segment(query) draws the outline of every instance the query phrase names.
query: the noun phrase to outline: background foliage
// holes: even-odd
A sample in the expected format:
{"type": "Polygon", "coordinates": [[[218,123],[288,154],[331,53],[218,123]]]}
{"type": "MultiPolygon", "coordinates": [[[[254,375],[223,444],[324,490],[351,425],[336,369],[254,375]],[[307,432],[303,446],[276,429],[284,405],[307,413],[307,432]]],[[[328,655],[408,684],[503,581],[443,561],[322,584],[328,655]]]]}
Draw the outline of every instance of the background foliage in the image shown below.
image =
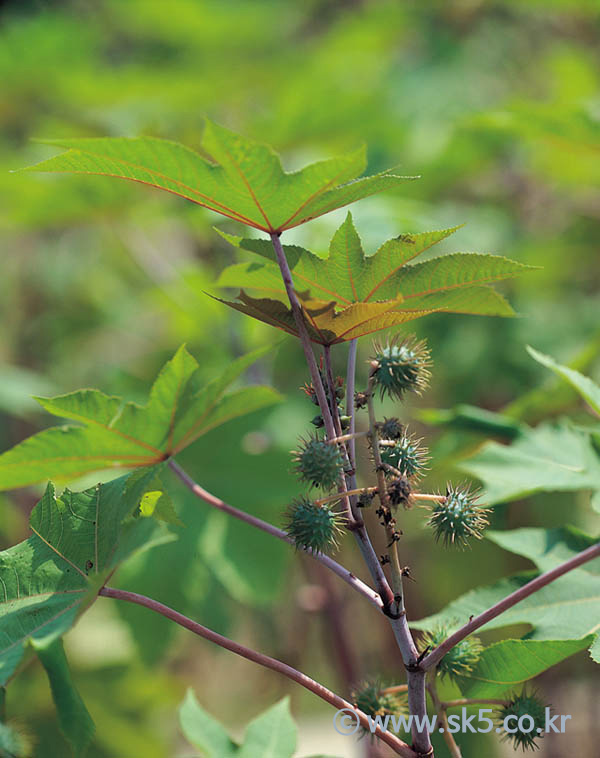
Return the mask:
{"type": "MultiPolygon", "coordinates": [[[[536,422],[566,413],[586,424],[577,395],[526,354],[525,343],[594,375],[600,339],[597,322],[599,129],[597,5],[590,0],[455,2],[415,6],[390,2],[205,2],[182,0],[173,3],[64,1],[51,3],[5,2],[0,8],[0,166],[0,227],[3,231],[3,274],[0,284],[0,444],[2,450],[52,422],[28,396],[60,394],[87,385],[144,402],[153,375],[184,341],[208,381],[221,372],[235,356],[274,341],[273,331],[205,297],[225,266],[248,258],[212,232],[212,224],[231,234],[246,234],[238,225],[176,198],[104,179],[7,173],[55,153],[30,139],[153,134],[199,147],[203,116],[275,145],[291,168],[368,143],[369,174],[399,164],[401,174],[423,177],[352,208],[366,250],[397,234],[465,225],[437,249],[494,252],[543,269],[498,286],[523,316],[517,320],[433,315],[413,327],[430,342],[435,363],[432,390],[412,408],[414,420],[444,425],[418,429],[436,437],[433,453],[439,464],[428,486],[442,486],[459,458],[488,436],[507,442],[521,422],[536,422]],[[467,406],[509,411],[510,419],[482,417],[467,406]]],[[[115,577],[115,585],[147,592],[210,625],[286,660],[343,689],[352,671],[341,667],[325,631],[324,599],[314,567],[263,535],[208,512],[173,481],[166,483],[183,523],[180,542],[163,544],[139,555],[115,577]]],[[[118,609],[101,600],[65,640],[74,675],[98,729],[92,758],[153,757],[188,753],[173,713],[190,684],[205,707],[241,737],[243,723],[289,690],[283,682],[181,633],[140,609],[118,609]]],[[[287,396],[287,403],[218,428],[186,450],[181,461],[202,484],[234,504],[279,523],[282,508],[297,491],[287,452],[314,412],[297,389],[305,368],[294,340],[285,337],[271,358],[250,369],[254,382],[272,383],[287,396]]],[[[408,600],[413,616],[428,616],[473,587],[473,576],[490,584],[513,570],[531,569],[531,563],[487,542],[452,560],[452,571],[418,559],[432,544],[421,515],[409,516],[406,554],[420,588],[427,587],[425,606],[413,590],[408,600]]],[[[597,533],[585,492],[542,493],[494,508],[495,528],[571,524],[597,533]]],[[[18,678],[10,694],[9,713],[27,722],[38,743],[38,756],[64,753],[43,669],[35,665],[18,678]]],[[[400,667],[380,670],[382,654],[393,650],[385,625],[375,629],[352,597],[343,611],[365,627],[359,643],[366,668],[393,680],[400,667]]],[[[41,490],[2,495],[1,547],[24,538],[28,515],[41,490]]],[[[584,652],[545,678],[559,713],[558,692],[584,691],[590,669],[584,652]]],[[[288,233],[285,241],[320,250],[345,217],[343,209],[288,233]]],[[[294,714],[309,719],[319,705],[293,690],[294,714]]],[[[573,725],[580,740],[588,726],[584,717],[573,725]]]]}

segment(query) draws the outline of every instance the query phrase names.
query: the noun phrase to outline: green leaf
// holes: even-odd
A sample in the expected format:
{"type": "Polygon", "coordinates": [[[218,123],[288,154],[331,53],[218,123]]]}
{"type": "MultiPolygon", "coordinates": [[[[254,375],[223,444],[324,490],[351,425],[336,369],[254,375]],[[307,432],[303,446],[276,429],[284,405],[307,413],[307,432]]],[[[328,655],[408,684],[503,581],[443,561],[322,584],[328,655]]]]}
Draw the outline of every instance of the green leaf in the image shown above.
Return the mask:
{"type": "Polygon", "coordinates": [[[54,415],[84,424],[50,428],[32,436],[0,456],[0,489],[10,489],[52,478],[74,478],[87,472],[116,467],[134,468],[153,465],[179,452],[209,430],[236,417],[270,405],[280,400],[279,394],[270,388],[259,386],[242,389],[227,395],[225,390],[253,362],[265,353],[268,348],[262,348],[232,362],[223,374],[206,385],[201,385],[199,364],[182,346],[160,372],[151,389],[148,402],[143,406],[106,395],[98,390],[84,389],[53,398],[37,398],[41,405],[54,415]]]}
{"type": "Polygon", "coordinates": [[[551,357],[541,353],[528,346],[527,349],[529,353],[537,362],[553,371],[558,376],[562,378],[571,385],[597,414],[600,414],[600,386],[587,377],[575,370],[559,364],[551,357]]]}
{"type": "Polygon", "coordinates": [[[417,418],[425,424],[437,426],[446,425],[461,429],[506,437],[511,439],[517,437],[527,428],[518,422],[500,413],[496,413],[491,411],[467,404],[457,404],[451,409],[419,409],[414,412],[417,418]]]}
{"type": "Polygon", "coordinates": [[[34,646],[48,677],[54,702],[56,706],[61,730],[70,744],[76,757],[83,756],[94,735],[95,727],[91,717],[72,680],[61,639],[56,639],[47,645],[34,642],[34,646]]]}
{"type": "Polygon", "coordinates": [[[485,489],[484,498],[490,503],[506,502],[527,496],[537,492],[591,490],[600,491],[600,459],[593,446],[589,434],[573,427],[565,421],[557,425],[546,423],[525,432],[509,446],[501,445],[495,442],[486,443],[477,453],[460,464],[461,469],[481,480],[485,489]]]}
{"type": "Polygon", "coordinates": [[[361,149],[342,157],[318,162],[292,173],[284,172],[279,158],[268,146],[245,138],[207,120],[201,146],[210,160],[178,143],[149,137],[54,140],[44,140],[45,144],[66,148],[66,152],[30,167],[25,170],[105,175],[139,182],[173,193],[204,207],[258,229],[270,232],[281,232],[365,197],[397,186],[411,177],[402,177],[386,172],[356,180],[366,167],[365,150],[361,149]]]}
{"type": "Polygon", "coordinates": [[[138,469],[131,474],[126,485],[127,489],[141,486],[145,491],[138,504],[140,515],[144,517],[153,517],[163,522],[178,526],[184,526],[177,515],[173,502],[162,483],[161,478],[158,472],[159,467],[153,467],[146,469],[138,469]]]}
{"type": "MultiPolygon", "coordinates": [[[[533,628],[526,638],[538,640],[580,640],[591,635],[596,636],[600,628],[600,577],[578,569],[561,577],[520,602],[483,626],[483,631],[516,624],[529,624],[533,628]]],[[[451,632],[469,621],[469,617],[478,615],[532,579],[534,574],[528,573],[501,580],[495,584],[473,590],[455,600],[439,613],[413,623],[416,629],[430,630],[442,624],[448,627],[451,632]]],[[[596,642],[590,649],[593,658],[600,663],[600,651],[596,642]]]]}
{"type": "Polygon", "coordinates": [[[49,645],[61,636],[72,626],[76,619],[96,598],[96,593],[120,563],[139,550],[172,538],[154,519],[132,518],[144,493],[142,485],[126,488],[127,475],[104,484],[100,484],[82,492],[65,491],[57,497],[53,484],[49,484],[44,495],[31,513],[30,524],[33,535],[26,540],[0,553],[0,684],[4,684],[12,675],[22,658],[29,640],[37,646],[49,645]]]}
{"type": "Polygon", "coordinates": [[[468,677],[460,677],[457,681],[463,696],[470,698],[495,698],[519,688],[522,684],[569,657],[587,648],[593,640],[593,635],[579,640],[551,641],[521,640],[510,639],[493,644],[484,649],[478,662],[468,677]]]}
{"type": "MultiPolygon", "coordinates": [[[[484,315],[512,316],[514,312],[504,298],[485,284],[520,274],[531,267],[497,256],[459,253],[437,257],[415,265],[409,262],[454,232],[459,227],[438,231],[400,236],[385,243],[372,255],[366,256],[350,213],[331,240],[328,257],[322,257],[297,246],[284,246],[295,284],[306,307],[328,316],[329,325],[317,324],[319,332],[330,332],[324,339],[312,330],[311,339],[326,345],[352,338],[440,311],[484,315]]],[[[242,287],[260,290],[271,298],[249,303],[246,293],[239,294],[242,304],[226,303],[242,312],[295,334],[291,312],[278,305],[277,301],[287,302],[285,290],[270,241],[262,239],[245,239],[222,234],[230,243],[263,257],[263,262],[235,264],[224,270],[218,282],[221,287],[242,287]]],[[[305,311],[306,320],[311,323],[311,314],[305,311]]]]}
{"type": "MultiPolygon", "coordinates": [[[[534,528],[523,528],[506,531],[497,531],[487,530],[485,537],[506,550],[530,559],[540,571],[544,572],[552,569],[598,542],[598,538],[594,538],[571,526],[567,526],[552,529],[534,528]]],[[[579,570],[595,575],[600,576],[600,558],[596,558],[582,565],[579,570]]]]}
{"type": "Polygon", "coordinates": [[[241,746],[232,741],[227,732],[218,721],[208,714],[198,703],[192,690],[188,690],[185,700],[179,710],[180,724],[187,739],[201,750],[202,758],[268,758],[292,758],[296,747],[297,730],[289,709],[289,698],[286,697],[250,722],[246,730],[244,740],[241,746]]]}
{"type": "Polygon", "coordinates": [[[246,730],[244,741],[238,753],[238,758],[255,758],[259,756],[263,758],[292,758],[296,747],[297,735],[297,730],[289,710],[289,697],[286,697],[250,722],[246,730]]]}
{"type": "Polygon", "coordinates": [[[203,758],[233,758],[238,755],[238,746],[229,736],[224,727],[204,709],[199,704],[191,687],[187,692],[185,699],[179,709],[179,720],[181,728],[187,740],[200,750],[203,758]]]}

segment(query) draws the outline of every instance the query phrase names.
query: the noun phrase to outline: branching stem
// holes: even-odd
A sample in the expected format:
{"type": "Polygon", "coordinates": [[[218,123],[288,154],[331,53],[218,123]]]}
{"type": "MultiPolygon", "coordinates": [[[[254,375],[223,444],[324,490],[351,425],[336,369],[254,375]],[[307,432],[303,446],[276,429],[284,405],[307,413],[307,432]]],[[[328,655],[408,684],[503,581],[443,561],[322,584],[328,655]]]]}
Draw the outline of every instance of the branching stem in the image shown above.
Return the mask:
{"type": "Polygon", "coordinates": [[[437,725],[441,732],[443,728],[443,737],[452,758],[462,758],[462,754],[460,748],[456,742],[452,733],[450,732],[445,708],[438,695],[435,678],[436,674],[434,670],[429,676],[429,681],[427,685],[427,689],[430,695],[437,714],[437,725]]]}
{"type": "MultiPolygon", "coordinates": [[[[396,551],[396,565],[393,569],[399,581],[400,596],[396,599],[373,547],[353,497],[348,498],[356,524],[352,531],[381,597],[405,664],[409,672],[408,691],[409,711],[421,720],[426,714],[425,673],[417,662],[418,653],[408,626],[403,606],[401,583],[402,576],[396,551]],[[389,613],[395,604],[400,606],[397,613],[389,613]]],[[[332,414],[337,414],[329,349],[325,350],[326,371],[332,399],[332,409],[330,409],[312,349],[302,310],[295,291],[289,266],[278,234],[272,233],[271,238],[299,335],[309,368],[324,424],[327,437],[331,440],[338,435],[332,414]]],[[[414,748],[420,755],[431,755],[432,749],[427,729],[420,730],[413,722],[412,734],[414,748]]],[[[379,467],[379,496],[386,500],[385,479],[383,472],[379,467]]],[[[370,418],[370,432],[374,434],[374,414],[371,399],[370,418]]],[[[356,489],[355,473],[348,473],[350,489],[356,489]]],[[[373,445],[378,454],[377,445],[373,445]]]]}
{"type": "MultiPolygon", "coordinates": [[[[350,419],[350,434],[354,434],[356,429],[356,415],[354,402],[357,350],[358,341],[356,338],[350,341],[347,362],[346,393],[346,414],[350,419]]],[[[356,460],[355,439],[350,439],[348,447],[350,462],[353,471],[356,467],[356,460]]]]}
{"type": "MultiPolygon", "coordinates": [[[[161,603],[145,596],[136,593],[105,587],[100,590],[99,595],[136,604],[158,613],[203,638],[240,656],[278,673],[299,684],[339,710],[348,709],[355,713],[362,726],[370,731],[370,723],[367,715],[339,696],[305,674],[278,660],[265,655],[233,641],[207,628],[161,603]]],[[[376,736],[392,748],[396,754],[409,758],[418,758],[417,754],[405,743],[390,732],[377,727],[375,732],[376,736]]]]}
{"type": "Polygon", "coordinates": [[[365,437],[369,435],[369,431],[362,431],[360,432],[348,433],[327,441],[331,444],[346,442],[352,440],[359,439],[357,438],[365,437]]]}
{"type": "Polygon", "coordinates": [[[540,575],[518,589],[482,613],[472,619],[451,635],[428,655],[422,662],[422,667],[426,670],[434,668],[449,650],[475,631],[519,602],[555,580],[565,574],[600,555],[600,542],[585,550],[551,570],[540,575]]]}
{"type": "MultiPolygon", "coordinates": [[[[357,488],[352,490],[348,490],[343,494],[348,496],[352,496],[364,494],[372,494],[377,492],[377,487],[365,487],[363,488],[357,488]]],[[[336,493],[314,501],[317,505],[321,505],[338,500],[342,499],[342,494],[336,493]]]]}
{"type": "MultiPolygon", "coordinates": [[[[223,512],[233,517],[259,529],[287,543],[295,546],[294,540],[283,530],[259,518],[238,509],[210,493],[194,481],[174,460],[170,459],[168,465],[187,487],[197,496],[205,502],[223,512]]],[[[350,571],[323,553],[314,553],[310,551],[304,551],[309,555],[334,572],[353,588],[369,600],[371,604],[381,610],[383,603],[378,593],[359,579],[350,571]]]]}
{"type": "MultiPolygon", "coordinates": [[[[385,477],[379,447],[379,439],[373,399],[374,381],[372,376],[369,380],[366,394],[369,419],[369,430],[372,446],[372,451],[378,484],[377,489],[378,495],[382,508],[389,511],[390,506],[385,477]]],[[[404,612],[404,599],[402,577],[402,570],[400,564],[397,545],[397,534],[395,528],[395,522],[384,520],[386,532],[389,542],[389,551],[391,574],[391,582],[395,601],[399,612],[404,612]]]]}
{"type": "Polygon", "coordinates": [[[311,377],[312,383],[320,408],[327,436],[331,439],[336,436],[333,420],[329,407],[320,373],[315,358],[306,326],[302,309],[294,288],[291,272],[278,233],[274,232],[270,235],[287,294],[311,377]]]}

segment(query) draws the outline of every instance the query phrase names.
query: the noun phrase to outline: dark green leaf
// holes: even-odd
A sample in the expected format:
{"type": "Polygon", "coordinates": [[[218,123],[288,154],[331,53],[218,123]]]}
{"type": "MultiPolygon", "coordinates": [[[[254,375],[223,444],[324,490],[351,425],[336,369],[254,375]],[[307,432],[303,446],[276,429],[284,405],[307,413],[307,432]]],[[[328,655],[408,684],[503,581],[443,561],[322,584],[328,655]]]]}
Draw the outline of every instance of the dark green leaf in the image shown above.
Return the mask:
{"type": "Polygon", "coordinates": [[[49,645],[35,640],[33,644],[48,676],[54,702],[56,706],[60,727],[71,746],[76,757],[83,756],[94,735],[95,727],[91,717],[72,680],[61,639],[55,639],[49,645]]]}
{"type": "Polygon", "coordinates": [[[522,684],[569,657],[587,648],[593,641],[594,637],[590,636],[579,640],[549,641],[527,640],[503,640],[484,649],[478,662],[468,677],[459,677],[458,684],[464,696],[470,698],[495,698],[522,688],[522,684]]]}
{"type": "MultiPolygon", "coordinates": [[[[493,629],[521,623],[531,625],[532,629],[527,639],[544,640],[580,640],[591,635],[596,636],[600,627],[600,577],[577,568],[517,604],[486,624],[482,629],[493,629]]],[[[431,629],[443,624],[448,626],[450,632],[468,622],[470,617],[477,615],[522,586],[535,575],[524,574],[502,580],[492,585],[472,590],[451,603],[439,613],[414,623],[414,627],[420,629],[431,629]]],[[[600,663],[600,647],[596,641],[589,650],[593,658],[600,663]]]]}
{"type": "MultiPolygon", "coordinates": [[[[533,528],[524,528],[507,531],[497,531],[487,530],[485,537],[506,550],[530,559],[540,571],[544,572],[552,569],[598,542],[598,538],[594,538],[571,526],[567,526],[553,529],[533,528]]],[[[582,565],[579,570],[600,576],[600,557],[582,565]]]]}
{"type": "Polygon", "coordinates": [[[0,553],[0,684],[6,683],[21,660],[29,641],[38,646],[49,645],[63,635],[72,625],[78,616],[95,600],[97,592],[119,563],[137,551],[172,538],[154,519],[132,518],[144,493],[143,486],[125,487],[128,477],[124,476],[78,493],[64,490],[62,496],[56,496],[54,487],[50,482],[44,495],[31,513],[30,524],[33,535],[28,539],[0,553]]]}

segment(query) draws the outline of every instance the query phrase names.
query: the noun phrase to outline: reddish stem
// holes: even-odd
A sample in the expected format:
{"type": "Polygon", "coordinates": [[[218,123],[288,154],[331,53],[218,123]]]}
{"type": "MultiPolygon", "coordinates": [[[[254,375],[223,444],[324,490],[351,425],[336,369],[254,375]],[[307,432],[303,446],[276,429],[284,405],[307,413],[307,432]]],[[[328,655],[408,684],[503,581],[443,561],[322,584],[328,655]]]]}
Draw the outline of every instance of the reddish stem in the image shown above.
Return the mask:
{"type": "Polygon", "coordinates": [[[426,670],[430,669],[437,665],[449,650],[475,631],[519,602],[555,580],[565,574],[600,555],[600,542],[583,551],[555,568],[538,576],[491,607],[471,620],[451,635],[428,655],[423,661],[421,665],[426,670]]]}
{"type": "MultiPolygon", "coordinates": [[[[280,661],[246,647],[205,627],[180,613],[159,602],[140,594],[107,587],[100,589],[99,595],[132,603],[145,607],[171,620],[192,632],[238,655],[284,676],[306,688],[338,710],[347,709],[355,713],[362,726],[370,732],[370,723],[367,715],[339,696],[303,673],[280,661]]],[[[409,758],[418,758],[417,754],[404,742],[390,732],[377,727],[374,734],[391,747],[396,754],[409,758]]]]}

